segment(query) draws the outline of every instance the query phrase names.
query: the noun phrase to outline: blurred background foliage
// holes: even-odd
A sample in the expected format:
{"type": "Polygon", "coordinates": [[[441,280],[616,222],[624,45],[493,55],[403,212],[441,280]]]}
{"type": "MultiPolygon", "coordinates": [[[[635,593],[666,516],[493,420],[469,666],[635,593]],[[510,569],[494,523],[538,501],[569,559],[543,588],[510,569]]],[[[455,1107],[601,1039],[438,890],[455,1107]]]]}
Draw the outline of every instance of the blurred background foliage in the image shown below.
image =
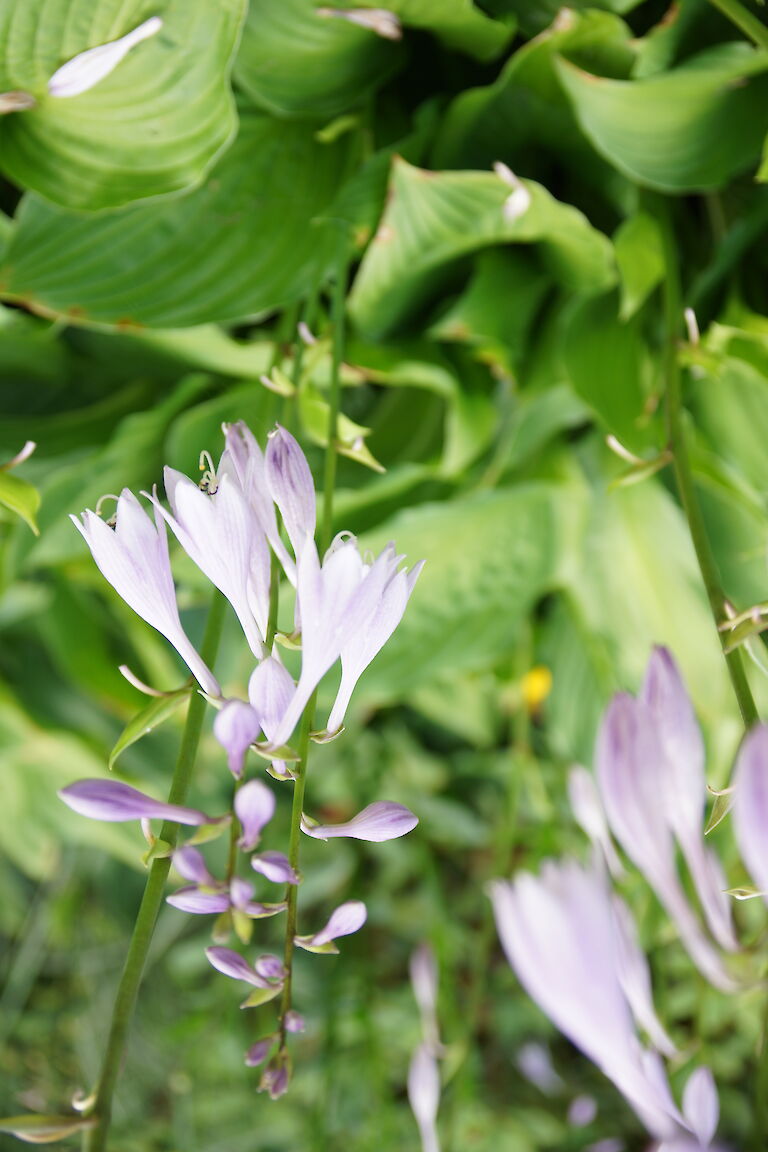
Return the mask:
{"type": "MultiPolygon", "coordinates": [[[[652,643],[667,643],[686,674],[708,742],[711,784],[724,785],[741,729],[671,474],[652,467],[664,447],[662,286],[673,259],[703,335],[680,341],[695,479],[726,593],[740,611],[766,598],[768,390],[768,167],[761,156],[768,127],[768,50],[753,45],[706,0],[607,0],[562,8],[553,0],[394,0],[404,33],[397,42],[304,0],[130,0],[0,0],[0,90],[30,91],[36,107],[0,117],[0,461],[36,440],[33,458],[0,475],[0,925],[4,990],[0,999],[0,1112],[61,1109],[96,1076],[112,994],[143,882],[139,830],[88,823],[62,807],[55,790],[75,778],[104,773],[112,745],[144,701],[116,670],[121,662],[163,689],[184,677],[170,650],[106,586],[67,516],[124,487],[150,489],[167,463],[195,475],[201,448],[219,452],[221,421],[245,419],[261,439],[278,418],[307,443],[319,479],[327,419],[334,289],[348,290],[336,522],[377,547],[388,540],[427,565],[402,625],[358,687],[344,740],[315,750],[309,781],[309,811],[340,819],[382,796],[409,804],[422,818],[416,834],[388,845],[305,843],[301,910],[306,925],[347,896],[367,900],[370,925],[334,958],[299,960],[297,1002],[307,1019],[291,1095],[276,1105],[258,1094],[241,1055],[260,1030],[204,959],[206,924],[168,908],[161,917],[115,1112],[116,1149],[212,1152],[417,1145],[403,1085],[418,1030],[406,973],[409,951],[426,937],[439,955],[447,1079],[441,1120],[446,1149],[578,1150],[607,1135],[643,1146],[637,1123],[604,1080],[552,1032],[500,959],[483,883],[584,843],[568,812],[564,781],[571,762],[590,763],[598,715],[615,689],[636,690],[652,643]],[[93,90],[69,101],[49,98],[45,81],[64,60],[159,13],[165,25],[93,90]],[[531,1038],[549,1042],[568,1090],[548,1100],[517,1070],[517,1052],[531,1038]],[[596,1095],[600,1113],[585,1130],[566,1126],[567,1104],[579,1090],[596,1095]],[[491,167],[500,160],[525,184],[528,209],[504,214],[512,189],[491,167]],[[622,462],[605,445],[610,433],[641,463],[622,462]]],[[[748,1076],[756,1040],[759,988],[731,1001],[701,985],[645,886],[632,875],[625,887],[651,953],[659,1009],[685,1056],[710,1063],[721,1085],[724,1136],[738,1144],[749,1121],[748,1076]]],[[[179,737],[180,714],[120,755],[117,774],[162,796],[179,737]]],[[[209,732],[197,774],[194,803],[226,806],[229,778],[209,732]]],[[[204,582],[191,563],[177,567],[185,623],[199,638],[206,607],[204,582]]],[[[216,675],[242,693],[250,657],[231,620],[216,675]]],[[[754,948],[764,939],[764,914],[753,903],[735,909],[754,948]]],[[[726,823],[713,834],[734,884],[743,882],[726,823]]],[[[764,672],[752,664],[755,690],[766,703],[764,672]]],[[[760,638],[749,641],[753,661],[766,664],[760,638]]],[[[289,797],[280,795],[278,823],[287,828],[289,797]]]]}

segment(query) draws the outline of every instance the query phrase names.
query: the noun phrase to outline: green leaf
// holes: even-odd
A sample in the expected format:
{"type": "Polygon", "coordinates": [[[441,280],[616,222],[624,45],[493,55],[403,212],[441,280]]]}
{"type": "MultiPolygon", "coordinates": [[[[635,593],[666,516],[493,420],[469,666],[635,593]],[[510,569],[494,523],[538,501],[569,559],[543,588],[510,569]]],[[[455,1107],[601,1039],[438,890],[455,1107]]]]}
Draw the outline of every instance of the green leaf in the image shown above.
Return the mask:
{"type": "MultiPolygon", "coordinates": [[[[329,423],[329,404],[314,386],[304,384],[299,395],[299,409],[303,427],[310,439],[320,446],[327,446],[329,423]]],[[[384,468],[374,457],[366,446],[364,440],[371,430],[356,423],[340,412],[337,419],[337,432],[336,447],[339,454],[354,460],[377,472],[383,472],[384,468]]]]}
{"type": "Polygon", "coordinates": [[[96,1126],[96,1119],[75,1115],[28,1114],[19,1116],[0,1118],[0,1132],[9,1133],[23,1142],[34,1144],[43,1144],[55,1142],[96,1126]]]}
{"type": "Polygon", "coordinates": [[[0,167],[12,181],[59,204],[91,212],[196,186],[236,132],[236,113],[227,78],[245,10],[245,0],[221,0],[213,5],[204,0],[132,0],[118,5],[109,0],[26,0],[23,5],[4,0],[0,7],[0,91],[19,90],[32,93],[36,107],[0,118],[0,167]],[[164,23],[158,34],[135,46],[109,76],[87,92],[71,98],[54,98],[47,93],[47,81],[63,63],[80,53],[126,34],[150,16],[160,16],[164,23]]]}
{"type": "Polygon", "coordinates": [[[757,162],[766,131],[765,105],[768,95],[768,54],[739,43],[722,44],[690,59],[673,71],[634,81],[608,79],[583,70],[564,60],[558,61],[557,71],[582,127],[599,153],[625,174],[642,185],[670,192],[704,191],[720,187],[738,173],[757,162]]]}
{"type": "Polygon", "coordinates": [[[609,296],[578,303],[570,312],[564,334],[563,347],[564,362],[572,387],[597,415],[608,432],[612,433],[628,448],[636,451],[650,444],[655,445],[657,432],[646,411],[652,367],[648,351],[635,324],[621,322],[617,319],[615,293],[609,296]]]}
{"type": "Polygon", "coordinates": [[[69,322],[124,328],[140,326],[174,328],[251,318],[294,301],[305,295],[330,263],[332,252],[325,230],[312,221],[330,203],[356,150],[356,140],[347,135],[334,145],[320,145],[305,124],[280,122],[256,113],[243,116],[238,138],[203,187],[185,196],[96,216],[82,216],[46,204],[35,197],[26,197],[19,212],[18,227],[0,274],[0,294],[43,314],[66,318],[69,322]]]}
{"type": "Polygon", "coordinates": [[[577,210],[554,199],[542,186],[528,180],[523,183],[531,198],[528,209],[511,221],[506,219],[502,209],[512,189],[492,172],[428,172],[396,159],[393,167],[388,204],[377,232],[364,257],[350,297],[350,311],[355,322],[367,333],[377,337],[400,325],[447,284],[460,259],[495,243],[538,243],[540,260],[555,278],[576,292],[595,293],[610,287],[615,277],[610,243],[577,210]]]}
{"type": "Polygon", "coordinates": [[[385,81],[402,58],[402,47],[344,19],[324,17],[313,0],[251,0],[235,68],[235,79],[257,106],[277,114],[307,116],[315,119],[332,117],[360,104],[385,81]]]}
{"type": "MultiPolygon", "coordinates": [[[[514,36],[515,20],[509,16],[502,22],[492,19],[470,0],[388,0],[384,7],[398,17],[406,28],[416,28],[431,32],[449,48],[472,55],[480,60],[493,60],[501,53],[514,36]]],[[[361,0],[359,7],[382,7],[378,0],[361,0]]]]}
{"type": "Polygon", "coordinates": [[[36,515],[41,499],[39,491],[31,484],[7,471],[0,470],[0,504],[7,508],[23,519],[35,535],[40,535],[36,519],[36,515]]]}
{"type": "Polygon", "coordinates": [[[169,719],[180,706],[190,697],[191,689],[187,687],[161,697],[155,698],[128,723],[115,744],[109,756],[108,766],[111,771],[122,752],[169,719]]]}
{"type": "MultiPolygon", "coordinates": [[[[485,5],[491,12],[500,10],[517,14],[520,21],[521,31],[527,37],[536,37],[540,33],[549,29],[558,19],[563,20],[563,6],[560,0],[486,0],[485,5]]],[[[628,12],[640,4],[643,0],[574,0],[568,4],[568,14],[580,13],[582,8],[607,10],[616,13],[628,12]]]]}
{"type": "Polygon", "coordinates": [[[619,271],[621,290],[621,299],[619,318],[623,321],[629,320],[642,306],[653,291],[664,280],[665,264],[661,234],[656,219],[647,213],[639,212],[624,221],[613,237],[616,259],[619,271]]]}

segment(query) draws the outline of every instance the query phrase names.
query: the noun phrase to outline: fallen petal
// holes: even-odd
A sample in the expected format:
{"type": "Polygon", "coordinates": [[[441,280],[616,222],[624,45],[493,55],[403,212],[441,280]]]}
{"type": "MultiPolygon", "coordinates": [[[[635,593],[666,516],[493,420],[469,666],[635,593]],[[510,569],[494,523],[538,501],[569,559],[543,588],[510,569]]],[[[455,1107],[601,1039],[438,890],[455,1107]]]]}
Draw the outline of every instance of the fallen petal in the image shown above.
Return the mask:
{"type": "Polygon", "coordinates": [[[156,34],[162,28],[163,20],[155,16],[147,20],[130,32],[118,39],[80,53],[63,65],[53,74],[48,82],[48,91],[50,95],[59,98],[67,98],[76,96],[89,90],[109,75],[136,44],[156,34]]]}

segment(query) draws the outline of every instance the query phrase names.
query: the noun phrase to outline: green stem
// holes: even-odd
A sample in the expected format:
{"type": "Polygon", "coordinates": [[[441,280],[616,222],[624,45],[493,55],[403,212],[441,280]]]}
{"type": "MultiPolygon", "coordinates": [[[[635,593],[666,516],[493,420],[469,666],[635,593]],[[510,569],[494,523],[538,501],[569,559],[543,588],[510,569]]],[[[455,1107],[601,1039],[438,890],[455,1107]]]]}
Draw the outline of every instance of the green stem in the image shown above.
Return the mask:
{"type": "MultiPolygon", "coordinates": [[[[292,808],[288,856],[291,867],[298,872],[300,840],[300,824],[303,808],[309,747],[317,693],[315,692],[311,698],[303,714],[300,730],[299,743],[299,759],[297,763],[292,808]]],[[[280,1048],[284,1048],[286,1035],[285,1024],[285,1017],[291,1006],[292,982],[292,965],[297,922],[297,884],[288,884],[287,892],[286,932],[284,954],[284,964],[286,972],[280,1007],[280,1048]]]]}
{"type": "MultiPolygon", "coordinates": [[[[707,533],[700,505],[696,494],[684,426],[681,373],[678,356],[678,346],[683,316],[680,280],[674,238],[667,205],[662,203],[658,216],[663,239],[666,270],[664,291],[666,336],[664,358],[667,433],[677,487],[716,628],[726,619],[725,599],[716,562],[707,533]]],[[[723,653],[744,724],[747,729],[758,720],[758,715],[740,653],[735,650],[723,653]]]]}
{"type": "MultiPolygon", "coordinates": [[[[136,920],[131,941],[115,999],[107,1044],[97,1088],[93,1111],[98,1120],[97,1125],[83,1134],[83,1152],[105,1152],[107,1145],[113,1096],[120,1070],[128,1033],[145,964],[156,922],[162,904],[166,879],[170,869],[171,860],[170,856],[153,860],[136,920]]],[[[183,804],[187,795],[196,758],[206,704],[204,697],[195,691],[190,701],[179,753],[168,797],[168,803],[183,804]]],[[[224,612],[225,599],[217,591],[211,606],[200,656],[211,667],[217,652],[224,612]]],[[[177,841],[179,825],[165,820],[160,831],[160,839],[173,848],[177,841]]]]}
{"type": "Polygon", "coordinates": [[[333,501],[336,471],[336,457],[337,428],[340,405],[340,383],[344,346],[344,320],[346,296],[347,266],[347,237],[344,231],[339,239],[339,251],[332,300],[332,361],[329,402],[328,435],[324,474],[322,527],[320,538],[320,551],[322,555],[331,542],[333,519],[333,501]]]}
{"type": "Polygon", "coordinates": [[[759,47],[768,49],[768,28],[738,0],[709,0],[713,5],[759,47]]]}

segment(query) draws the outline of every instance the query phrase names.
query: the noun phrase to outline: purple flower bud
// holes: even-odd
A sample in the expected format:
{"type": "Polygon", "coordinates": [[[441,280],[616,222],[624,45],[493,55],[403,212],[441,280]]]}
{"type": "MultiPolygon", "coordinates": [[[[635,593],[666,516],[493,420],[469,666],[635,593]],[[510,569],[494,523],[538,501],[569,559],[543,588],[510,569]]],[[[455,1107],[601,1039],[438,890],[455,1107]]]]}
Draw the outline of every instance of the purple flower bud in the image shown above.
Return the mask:
{"type": "Polygon", "coordinates": [[[224,947],[214,946],[206,949],[206,956],[213,967],[230,978],[251,984],[258,988],[268,987],[268,981],[254,970],[240,954],[231,949],[224,947]]]}
{"type": "Polygon", "coordinates": [[[272,740],[293,696],[295,685],[291,675],[275,656],[268,656],[258,664],[250,678],[248,692],[251,705],[261,719],[262,728],[267,739],[272,740]]]}
{"type": "Polygon", "coordinates": [[[567,1117],[569,1125],[576,1128],[586,1127],[592,1123],[596,1117],[598,1111],[597,1104],[593,1096],[586,1095],[579,1095],[572,1100],[569,1106],[567,1117]]]}
{"type": "Polygon", "coordinates": [[[253,849],[259,841],[262,830],[271,819],[275,809],[275,796],[268,786],[259,780],[255,779],[248,782],[237,791],[234,802],[235,812],[242,826],[242,835],[237,843],[245,852],[253,849]]]}
{"type": "Polygon", "coordinates": [[[263,1063],[275,1042],[275,1036],[271,1035],[256,1042],[248,1049],[245,1059],[245,1064],[250,1067],[256,1067],[263,1063]]]}
{"type": "Polygon", "coordinates": [[[203,892],[195,885],[181,888],[167,897],[166,902],[170,905],[184,912],[197,915],[204,915],[223,912],[228,910],[230,906],[230,899],[226,892],[222,891],[214,892],[203,892]]]}
{"type": "Polygon", "coordinates": [[[276,956],[269,954],[265,954],[258,957],[255,962],[254,969],[261,978],[271,981],[284,979],[285,975],[285,969],[281,960],[276,956]]]}
{"type": "Polygon", "coordinates": [[[275,1100],[283,1096],[289,1087],[290,1076],[287,1065],[283,1062],[277,1063],[273,1061],[265,1070],[260,1081],[259,1091],[267,1091],[271,1099],[275,1100]]]}
{"type": "Polygon", "coordinates": [[[316,500],[312,476],[305,456],[295,438],[278,424],[274,431],[270,433],[265,455],[265,468],[267,485],[271,495],[279,509],[297,560],[308,536],[313,538],[316,525],[316,500]]]}
{"type": "Polygon", "coordinates": [[[323,929],[319,932],[310,936],[295,936],[295,944],[309,951],[333,952],[337,951],[333,942],[339,937],[355,933],[362,927],[367,918],[367,910],[365,904],[359,901],[348,901],[336,908],[323,929]]]}
{"type": "Polygon", "coordinates": [[[289,1010],[285,1015],[283,1021],[286,1031],[290,1033],[300,1033],[305,1031],[305,1022],[303,1017],[296,1010],[289,1010]]]}
{"type": "Polygon", "coordinates": [[[299,883],[299,878],[285,854],[277,851],[270,851],[251,857],[251,865],[253,869],[263,875],[269,880],[275,883],[287,883],[295,885],[299,883]]]}
{"type": "Polygon", "coordinates": [[[201,852],[194,847],[187,845],[173,852],[173,864],[177,872],[185,879],[195,884],[207,886],[214,886],[218,883],[208,870],[201,852]]]}
{"type": "Polygon", "coordinates": [[[230,886],[230,897],[232,906],[240,910],[247,910],[248,905],[253,897],[253,886],[247,881],[238,877],[233,877],[230,886]]]}
{"type": "Polygon", "coordinates": [[[119,822],[145,818],[166,819],[180,824],[196,826],[214,822],[199,810],[157,801],[127,784],[113,780],[87,779],[79,781],[59,790],[58,795],[69,807],[80,814],[93,819],[112,822],[119,822]]]}
{"type": "Polygon", "coordinates": [[[246,753],[251,744],[258,739],[262,728],[260,719],[255,710],[243,701],[236,699],[229,699],[215,717],[213,728],[214,736],[227,753],[229,768],[235,778],[240,779],[242,775],[246,753]]]}
{"type": "Polygon", "coordinates": [[[757,888],[764,894],[768,894],[768,726],[760,724],[753,727],[744,739],[738,754],[734,771],[734,792],[733,815],[735,835],[741,856],[757,888]]]}
{"type": "Polygon", "coordinates": [[[418,822],[418,818],[403,805],[393,802],[376,802],[369,805],[346,823],[335,825],[321,825],[303,818],[301,825],[302,831],[312,837],[325,840],[335,837],[347,837],[373,842],[382,842],[403,836],[412,830],[418,822]]]}

